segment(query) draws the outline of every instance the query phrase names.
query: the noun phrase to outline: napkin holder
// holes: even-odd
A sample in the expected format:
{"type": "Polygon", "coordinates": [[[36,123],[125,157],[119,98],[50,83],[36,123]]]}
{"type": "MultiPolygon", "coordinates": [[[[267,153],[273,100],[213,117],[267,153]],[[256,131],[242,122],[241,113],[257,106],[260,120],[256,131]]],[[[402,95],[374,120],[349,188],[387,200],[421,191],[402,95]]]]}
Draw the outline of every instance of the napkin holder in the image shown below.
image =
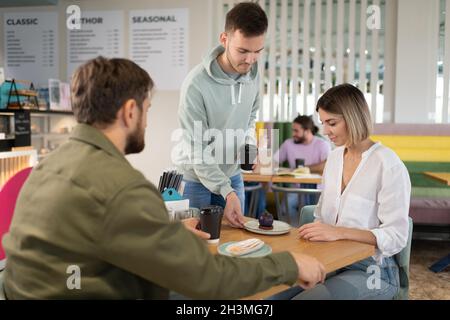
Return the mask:
{"type": "Polygon", "coordinates": [[[166,206],[167,210],[170,212],[189,210],[189,199],[183,199],[183,197],[173,188],[169,188],[165,190],[164,190],[162,194],[162,197],[166,206]]]}

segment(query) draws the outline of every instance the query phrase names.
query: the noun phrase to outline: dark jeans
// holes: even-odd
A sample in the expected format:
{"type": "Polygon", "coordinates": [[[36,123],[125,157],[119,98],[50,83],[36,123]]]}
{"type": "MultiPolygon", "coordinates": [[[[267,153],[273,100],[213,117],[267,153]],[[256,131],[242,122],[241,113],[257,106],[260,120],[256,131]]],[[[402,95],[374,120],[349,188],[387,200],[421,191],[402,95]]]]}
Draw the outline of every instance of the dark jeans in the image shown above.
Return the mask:
{"type": "MultiPolygon", "coordinates": [[[[256,206],[256,218],[260,218],[258,217],[263,214],[266,207],[266,193],[264,189],[263,187],[262,189],[255,191],[258,192],[258,202],[256,206]]],[[[251,200],[252,192],[245,192],[245,211],[243,212],[247,213],[249,212],[250,200],[251,200]]],[[[244,182],[244,186],[254,186],[260,184],[257,182],[244,182]]]]}

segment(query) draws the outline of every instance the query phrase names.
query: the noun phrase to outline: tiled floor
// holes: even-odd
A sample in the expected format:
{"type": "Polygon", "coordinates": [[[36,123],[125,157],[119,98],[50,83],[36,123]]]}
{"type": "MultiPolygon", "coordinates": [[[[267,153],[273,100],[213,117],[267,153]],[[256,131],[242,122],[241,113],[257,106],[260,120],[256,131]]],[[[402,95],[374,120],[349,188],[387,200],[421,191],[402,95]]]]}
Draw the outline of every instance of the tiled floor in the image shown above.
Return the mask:
{"type": "Polygon", "coordinates": [[[450,253],[450,242],[446,241],[437,241],[413,240],[410,265],[410,300],[426,300],[430,299],[437,300],[450,300],[450,266],[441,273],[434,273],[427,268],[435,262],[450,253]]]}

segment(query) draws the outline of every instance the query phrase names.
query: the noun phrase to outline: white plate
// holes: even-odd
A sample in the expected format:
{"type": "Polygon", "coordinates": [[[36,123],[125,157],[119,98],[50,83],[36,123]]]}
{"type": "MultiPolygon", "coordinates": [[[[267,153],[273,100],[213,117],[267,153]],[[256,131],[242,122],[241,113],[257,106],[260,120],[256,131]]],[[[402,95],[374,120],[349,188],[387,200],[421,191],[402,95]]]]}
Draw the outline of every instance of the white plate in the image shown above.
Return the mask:
{"type": "Polygon", "coordinates": [[[268,230],[260,229],[259,226],[259,221],[257,220],[250,220],[244,224],[244,228],[249,231],[254,233],[266,235],[279,235],[287,233],[290,231],[291,227],[290,225],[284,222],[276,220],[274,220],[273,224],[273,228],[272,230],[268,230]]]}

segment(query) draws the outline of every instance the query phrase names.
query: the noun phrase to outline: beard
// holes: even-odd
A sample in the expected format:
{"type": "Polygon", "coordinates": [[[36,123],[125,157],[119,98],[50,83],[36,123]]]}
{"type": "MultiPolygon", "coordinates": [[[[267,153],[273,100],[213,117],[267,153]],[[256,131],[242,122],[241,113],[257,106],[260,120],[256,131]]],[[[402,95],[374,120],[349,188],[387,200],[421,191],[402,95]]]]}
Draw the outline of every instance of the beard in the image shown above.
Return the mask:
{"type": "Polygon", "coordinates": [[[128,136],[126,141],[125,150],[125,154],[128,154],[139,153],[144,149],[145,145],[145,131],[143,128],[143,124],[142,126],[143,119],[141,119],[141,120],[135,131],[129,135],[128,136]]]}
{"type": "Polygon", "coordinates": [[[293,142],[296,144],[303,144],[305,141],[306,140],[304,136],[300,137],[295,137],[293,138],[293,142]]]}
{"type": "Polygon", "coordinates": [[[251,68],[251,65],[245,64],[246,63],[240,65],[246,65],[247,66],[247,70],[243,71],[244,70],[239,70],[240,66],[237,62],[236,64],[234,60],[233,60],[229,51],[229,50],[228,46],[225,51],[225,55],[228,61],[234,70],[238,73],[242,75],[243,75],[249,72],[251,68]]]}

